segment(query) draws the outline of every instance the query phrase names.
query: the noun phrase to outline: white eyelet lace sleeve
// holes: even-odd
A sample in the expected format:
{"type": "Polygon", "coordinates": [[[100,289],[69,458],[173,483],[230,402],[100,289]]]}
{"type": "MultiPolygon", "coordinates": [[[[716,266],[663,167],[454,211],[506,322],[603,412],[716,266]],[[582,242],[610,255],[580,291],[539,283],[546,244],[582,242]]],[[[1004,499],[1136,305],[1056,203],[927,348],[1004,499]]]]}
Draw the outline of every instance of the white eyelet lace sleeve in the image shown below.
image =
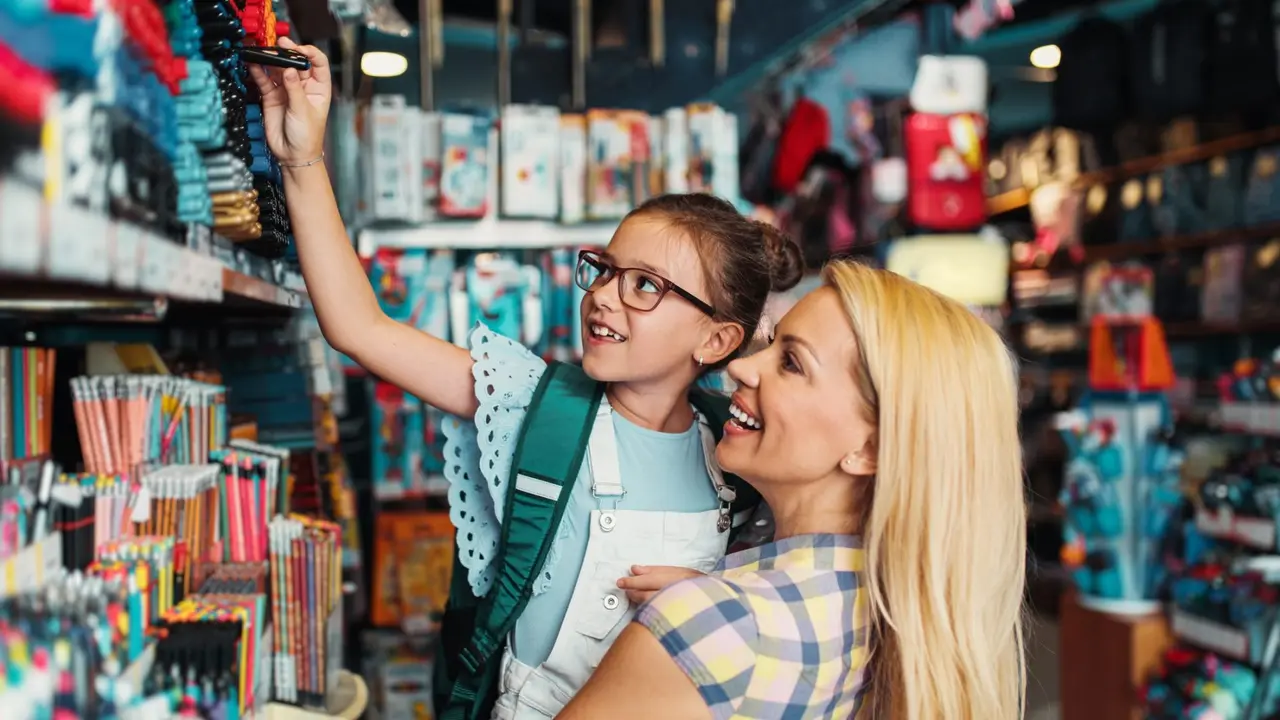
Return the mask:
{"type": "MultiPolygon", "coordinates": [[[[445,440],[445,476],[449,483],[450,517],[456,528],[461,563],[468,569],[468,580],[477,598],[488,592],[497,571],[491,565],[498,546],[507,484],[520,429],[535,389],[547,367],[545,362],[517,342],[493,332],[483,325],[476,325],[468,335],[468,347],[474,361],[473,374],[479,406],[472,424],[450,416],[443,425],[445,440]]],[[[545,567],[553,567],[562,533],[558,533],[545,567]]],[[[535,587],[536,594],[545,590],[550,579],[544,571],[535,587]]]]}

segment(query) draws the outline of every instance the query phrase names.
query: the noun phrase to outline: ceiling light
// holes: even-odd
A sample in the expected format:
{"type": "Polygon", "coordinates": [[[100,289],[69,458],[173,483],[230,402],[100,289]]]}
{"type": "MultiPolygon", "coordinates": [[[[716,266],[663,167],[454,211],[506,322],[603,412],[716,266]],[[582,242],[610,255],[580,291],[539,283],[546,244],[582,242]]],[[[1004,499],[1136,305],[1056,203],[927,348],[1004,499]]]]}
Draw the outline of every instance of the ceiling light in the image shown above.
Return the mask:
{"type": "Polygon", "coordinates": [[[1030,62],[1032,66],[1042,69],[1052,69],[1057,67],[1060,63],[1062,55],[1060,48],[1056,45],[1046,45],[1035,48],[1030,54],[1030,62]]]}
{"type": "Polygon", "coordinates": [[[404,74],[408,68],[408,62],[405,56],[398,53],[374,51],[364,53],[361,59],[361,70],[366,76],[386,78],[395,77],[404,74]]]}

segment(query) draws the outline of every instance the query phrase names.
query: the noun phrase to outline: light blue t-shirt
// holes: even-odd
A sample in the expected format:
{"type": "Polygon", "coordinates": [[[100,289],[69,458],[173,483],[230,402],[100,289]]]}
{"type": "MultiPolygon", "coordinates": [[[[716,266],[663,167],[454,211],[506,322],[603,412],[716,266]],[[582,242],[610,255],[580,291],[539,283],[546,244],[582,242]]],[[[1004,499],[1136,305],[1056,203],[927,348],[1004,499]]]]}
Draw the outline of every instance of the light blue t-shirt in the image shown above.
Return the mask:
{"type": "MultiPolygon", "coordinates": [[[[589,464],[585,462],[574,486],[555,545],[546,565],[551,577],[532,598],[515,626],[513,644],[517,660],[535,668],[548,658],[567,613],[587,549],[591,511],[603,508],[649,511],[702,512],[716,509],[719,504],[707,472],[700,430],[697,421],[683,433],[662,433],[637,426],[614,412],[613,423],[625,497],[615,503],[613,498],[597,501],[592,492],[589,464]]],[[[491,477],[504,478],[508,473],[518,434],[532,391],[546,368],[545,362],[514,342],[479,327],[471,332],[469,346],[476,361],[476,388],[481,404],[476,423],[480,433],[468,432],[464,438],[446,424],[446,438],[457,443],[462,461],[445,466],[451,485],[451,506],[460,497],[468,498],[466,513],[484,512],[476,501],[486,490],[475,486],[475,478],[461,473],[459,468],[492,468],[491,477]],[[469,494],[457,494],[462,485],[471,485],[469,494]]],[[[460,550],[465,554],[470,544],[487,547],[496,542],[497,523],[459,525],[460,550]]],[[[457,507],[451,507],[451,515],[458,525],[457,507]]]]}
{"type": "MultiPolygon", "coordinates": [[[[719,503],[707,474],[700,431],[697,423],[681,434],[662,433],[637,426],[614,412],[613,421],[625,497],[615,505],[618,509],[677,512],[700,512],[717,509],[719,503]]],[[[585,462],[562,521],[559,560],[551,568],[551,582],[546,591],[532,598],[515,626],[513,644],[516,658],[534,668],[547,659],[564,621],[587,550],[591,511],[614,506],[611,498],[598,501],[593,494],[590,474],[585,462]]]]}

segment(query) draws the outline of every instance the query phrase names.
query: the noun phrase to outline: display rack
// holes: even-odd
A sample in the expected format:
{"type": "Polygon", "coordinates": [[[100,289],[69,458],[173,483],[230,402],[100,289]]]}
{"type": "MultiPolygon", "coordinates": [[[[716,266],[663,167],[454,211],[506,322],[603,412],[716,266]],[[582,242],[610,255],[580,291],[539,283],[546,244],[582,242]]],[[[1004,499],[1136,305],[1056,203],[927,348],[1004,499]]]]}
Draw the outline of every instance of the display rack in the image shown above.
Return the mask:
{"type": "Polygon", "coordinates": [[[230,268],[208,253],[180,245],[147,230],[109,218],[105,214],[71,204],[48,203],[37,189],[27,184],[0,178],[0,276],[16,280],[62,282],[93,288],[108,288],[123,293],[139,293],[190,302],[219,304],[232,299],[245,299],[283,308],[304,308],[309,302],[299,279],[284,286],[230,268]]]}

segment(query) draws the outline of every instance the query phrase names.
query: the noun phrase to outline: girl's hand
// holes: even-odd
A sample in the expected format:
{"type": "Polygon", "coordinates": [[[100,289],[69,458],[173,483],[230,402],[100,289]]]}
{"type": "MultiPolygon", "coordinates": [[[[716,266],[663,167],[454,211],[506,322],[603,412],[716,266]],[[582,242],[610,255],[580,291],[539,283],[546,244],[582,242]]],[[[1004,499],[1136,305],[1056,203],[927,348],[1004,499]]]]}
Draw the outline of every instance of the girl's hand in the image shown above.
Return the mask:
{"type": "Polygon", "coordinates": [[[620,578],[617,582],[618,587],[625,590],[630,601],[637,605],[644,603],[661,590],[679,581],[702,576],[705,574],[689,568],[669,566],[646,566],[636,565],[631,568],[632,576],[620,578]]]}
{"type": "Polygon", "coordinates": [[[262,97],[263,123],[268,146],[282,165],[298,165],[314,161],[322,156],[325,142],[325,130],[332,93],[332,84],[329,63],[324,53],[314,46],[299,46],[284,36],[278,39],[279,47],[299,52],[308,58],[311,67],[307,70],[270,68],[250,63],[249,69],[262,97]]]}

